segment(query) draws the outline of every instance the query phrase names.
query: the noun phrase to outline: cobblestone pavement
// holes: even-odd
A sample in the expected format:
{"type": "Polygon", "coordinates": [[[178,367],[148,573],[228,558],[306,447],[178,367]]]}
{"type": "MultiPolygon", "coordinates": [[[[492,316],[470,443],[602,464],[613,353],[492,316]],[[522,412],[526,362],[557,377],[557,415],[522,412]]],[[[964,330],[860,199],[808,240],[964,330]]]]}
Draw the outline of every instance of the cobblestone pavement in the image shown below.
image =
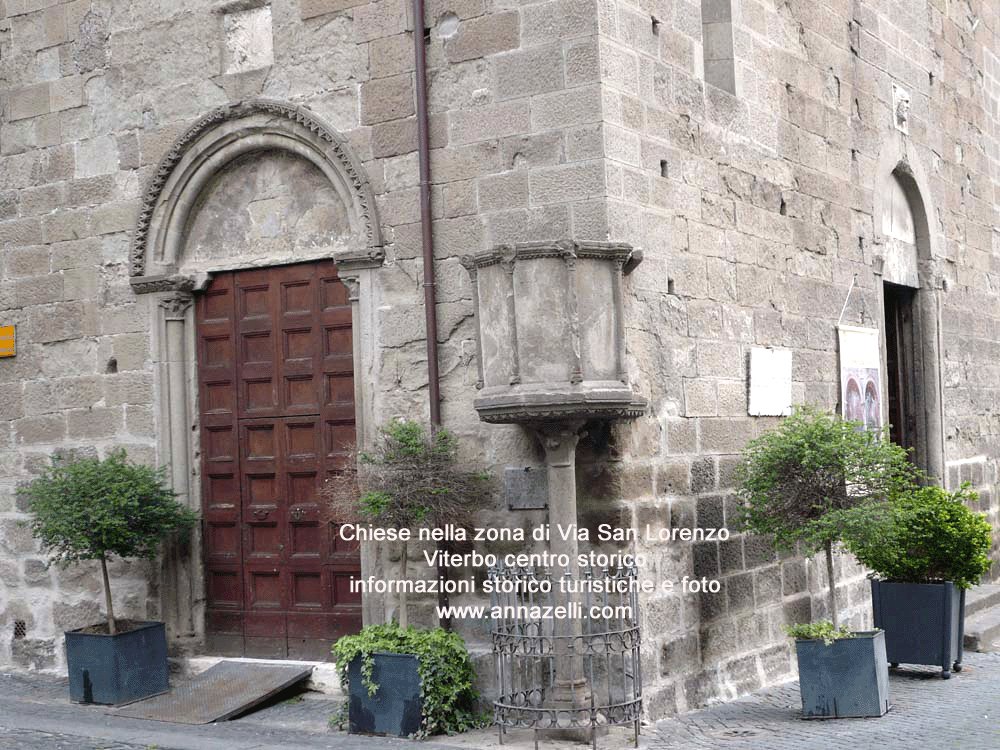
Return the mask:
{"type": "MultiPolygon", "coordinates": [[[[940,680],[937,669],[910,666],[890,672],[891,710],[882,718],[803,721],[797,683],[787,683],[725,704],[718,704],[643,728],[640,746],[646,750],[843,750],[848,749],[911,750],[929,745],[958,750],[1000,750],[1000,654],[965,653],[965,668],[948,680],[940,680]]],[[[328,730],[327,723],[338,704],[312,693],[276,702],[237,720],[199,727],[108,716],[102,707],[69,704],[66,680],[44,675],[0,675],[0,750],[307,750],[314,747],[335,750],[406,750],[415,744],[406,740],[355,736],[328,730]]],[[[484,730],[450,738],[444,737],[419,743],[420,750],[468,750],[472,748],[499,748],[495,730],[484,730]]],[[[599,750],[622,750],[632,745],[626,731],[599,739],[599,750]]],[[[531,732],[511,732],[503,750],[533,750],[531,732]]],[[[539,750],[580,750],[580,744],[540,739],[539,750]]]]}
{"type": "Polygon", "coordinates": [[[948,680],[941,680],[937,669],[905,666],[890,672],[890,711],[881,718],[825,720],[803,720],[797,683],[789,683],[727,703],[717,705],[659,722],[646,733],[649,750],[711,749],[742,750],[839,750],[847,748],[905,750],[929,745],[958,750],[1000,750],[1000,654],[965,653],[963,670],[948,680]]]}
{"type": "Polygon", "coordinates": [[[149,750],[150,746],[146,745],[137,745],[114,742],[108,743],[66,734],[56,734],[40,731],[16,729],[7,729],[0,727],[0,750],[149,750]]]}

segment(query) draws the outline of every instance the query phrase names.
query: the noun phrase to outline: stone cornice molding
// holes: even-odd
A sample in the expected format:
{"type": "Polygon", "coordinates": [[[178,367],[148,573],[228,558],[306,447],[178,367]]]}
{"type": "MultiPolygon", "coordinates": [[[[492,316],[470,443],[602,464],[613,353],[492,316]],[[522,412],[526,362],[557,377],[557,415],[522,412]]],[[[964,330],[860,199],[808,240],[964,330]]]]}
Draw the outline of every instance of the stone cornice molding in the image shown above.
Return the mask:
{"type": "Polygon", "coordinates": [[[589,241],[557,240],[559,241],[526,242],[509,245],[500,245],[486,252],[463,256],[460,261],[471,274],[477,269],[496,264],[511,264],[516,260],[547,258],[559,258],[568,259],[583,258],[608,260],[625,264],[636,256],[641,260],[641,253],[625,243],[589,241]]]}
{"type": "Polygon", "coordinates": [[[228,104],[205,115],[181,135],[160,161],[144,192],[130,252],[130,273],[135,291],[139,293],[177,289],[171,283],[180,268],[184,234],[189,213],[211,177],[234,159],[254,151],[281,150],[293,153],[313,163],[327,176],[345,204],[357,243],[346,250],[332,253],[333,260],[356,268],[382,265],[384,251],[373,191],[364,169],[344,138],[305,108],[274,100],[257,99],[228,104]]]}

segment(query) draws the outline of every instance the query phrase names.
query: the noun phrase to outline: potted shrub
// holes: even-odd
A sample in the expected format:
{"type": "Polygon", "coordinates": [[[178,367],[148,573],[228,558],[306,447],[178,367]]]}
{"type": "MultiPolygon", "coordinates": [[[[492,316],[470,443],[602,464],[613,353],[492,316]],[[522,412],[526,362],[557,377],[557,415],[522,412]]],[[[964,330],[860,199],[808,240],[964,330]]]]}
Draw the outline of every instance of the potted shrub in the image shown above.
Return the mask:
{"type": "Polygon", "coordinates": [[[351,695],[348,713],[349,731],[415,737],[463,732],[478,725],[476,714],[479,696],[474,686],[476,676],[463,640],[459,635],[439,627],[431,629],[402,628],[396,623],[366,626],[358,635],[344,636],[338,640],[333,649],[342,686],[351,695]]]}
{"type": "Polygon", "coordinates": [[[845,627],[835,629],[829,621],[793,625],[786,628],[789,636],[796,639],[796,652],[800,676],[800,690],[805,718],[879,717],[888,711],[888,671],[886,667],[886,644],[884,632],[880,630],[852,632],[845,627]]]}
{"type": "Polygon", "coordinates": [[[894,666],[903,663],[940,665],[944,679],[961,669],[964,622],[965,589],[977,583],[991,565],[987,555],[991,542],[991,528],[984,515],[971,512],[966,504],[978,496],[965,486],[952,494],[937,486],[927,486],[899,494],[889,503],[886,512],[877,517],[866,516],[859,519],[846,536],[845,543],[861,563],[875,571],[871,580],[874,623],[886,632],[887,659],[894,666]]]}
{"type": "Polygon", "coordinates": [[[163,623],[116,619],[107,564],[110,557],[153,559],[158,553],[161,541],[172,533],[185,531],[196,521],[195,513],[178,503],[165,483],[164,470],[130,463],[121,449],[103,459],[57,456],[25,490],[33,520],[30,525],[52,563],[63,565],[90,560],[99,560],[105,597],[107,621],[65,633],[71,701],[84,703],[123,704],[168,691],[166,639],[163,623]]]}
{"type": "MultiPolygon", "coordinates": [[[[342,475],[328,481],[323,490],[338,517],[355,517],[381,528],[411,531],[419,527],[462,526],[469,523],[473,512],[489,503],[493,488],[492,479],[484,472],[467,470],[458,465],[456,440],[444,429],[428,435],[417,422],[395,419],[381,429],[373,451],[359,453],[357,477],[342,475]]],[[[405,586],[396,586],[398,625],[370,626],[359,636],[348,636],[335,643],[334,654],[350,699],[349,726],[352,732],[383,733],[405,736],[415,733],[414,722],[423,705],[422,733],[433,733],[438,699],[428,700],[439,688],[423,684],[426,674],[436,668],[428,655],[408,650],[419,646],[430,631],[408,629],[408,600],[405,586]],[[376,684],[391,685],[380,696],[376,696],[376,684]]],[[[405,535],[400,535],[398,581],[408,580],[408,545],[405,535]]],[[[448,567],[436,570],[438,579],[447,575],[448,567]]],[[[448,637],[463,643],[458,635],[448,637]]]]}
{"type": "MultiPolygon", "coordinates": [[[[747,443],[738,472],[739,493],[744,503],[742,521],[743,529],[760,534],[770,534],[779,549],[825,553],[828,587],[829,631],[841,631],[836,601],[833,550],[860,512],[871,512],[888,498],[914,483],[916,475],[904,451],[877,432],[866,432],[857,424],[810,408],[799,408],[778,427],[747,443]]],[[[888,676],[884,642],[880,634],[858,639],[819,639],[824,650],[822,658],[804,658],[804,653],[815,653],[815,647],[802,648],[803,639],[797,640],[800,684],[805,717],[839,717],[849,715],[881,716],[888,709],[887,696],[878,690],[887,685],[888,676]],[[874,713],[846,714],[842,708],[849,704],[866,707],[874,713]],[[863,684],[876,691],[862,698],[848,694],[863,684]],[[846,674],[858,674],[857,679],[847,679],[846,674]],[[841,687],[844,693],[830,692],[841,687]],[[864,676],[876,674],[874,681],[864,676]]]]}

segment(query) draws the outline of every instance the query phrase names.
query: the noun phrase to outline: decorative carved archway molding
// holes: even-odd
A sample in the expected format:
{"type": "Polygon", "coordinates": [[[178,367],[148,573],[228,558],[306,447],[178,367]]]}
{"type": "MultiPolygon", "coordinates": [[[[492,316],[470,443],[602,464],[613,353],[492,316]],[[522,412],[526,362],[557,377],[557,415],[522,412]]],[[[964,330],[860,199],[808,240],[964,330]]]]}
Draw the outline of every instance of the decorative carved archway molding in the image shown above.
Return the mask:
{"type": "MultiPolygon", "coordinates": [[[[306,160],[323,174],[345,208],[348,233],[292,262],[332,258],[349,293],[354,323],[356,433],[359,443],[364,443],[371,410],[375,355],[369,330],[374,316],[373,277],[385,258],[373,191],[363,169],[344,138],[304,108],[269,100],[250,100],[215,109],[190,127],[164,156],[146,188],[130,252],[130,280],[133,290],[148,301],[156,382],[157,463],[168,466],[171,486],[180,501],[197,510],[201,505],[199,433],[197,427],[197,362],[193,295],[208,282],[208,275],[193,258],[186,258],[190,226],[202,198],[219,174],[241,157],[278,152],[306,160]]],[[[161,613],[176,648],[197,649],[204,638],[205,583],[201,563],[201,531],[196,527],[190,545],[171,545],[162,559],[160,595],[161,613]]],[[[362,573],[368,576],[371,564],[368,550],[362,549],[362,573]]],[[[246,259],[221,259],[233,269],[247,266],[246,259]]],[[[363,605],[369,610],[375,603],[367,601],[363,605]]]]}
{"type": "Polygon", "coordinates": [[[234,160],[252,152],[281,151],[297,155],[315,165],[327,178],[346,208],[352,237],[348,248],[332,248],[328,256],[343,270],[380,266],[385,255],[373,192],[365,172],[344,138],[306,109],[277,101],[260,99],[241,102],[221,107],[201,118],[184,133],[161,160],[144,193],[130,254],[131,287],[138,293],[188,290],[197,285],[191,273],[183,273],[183,254],[188,221],[200,195],[216,174],[234,160]]]}

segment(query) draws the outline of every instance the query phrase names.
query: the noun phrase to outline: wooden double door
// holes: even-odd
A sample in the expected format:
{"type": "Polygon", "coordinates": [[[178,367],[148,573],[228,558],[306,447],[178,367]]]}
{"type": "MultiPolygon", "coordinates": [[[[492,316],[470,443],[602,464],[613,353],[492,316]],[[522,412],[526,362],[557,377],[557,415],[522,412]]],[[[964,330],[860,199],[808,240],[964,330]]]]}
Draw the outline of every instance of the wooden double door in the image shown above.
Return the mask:
{"type": "Polygon", "coordinates": [[[208,650],[224,655],[327,660],[334,639],[361,629],[361,595],[351,592],[351,580],[361,574],[358,545],[340,541],[337,522],[318,492],[328,475],[347,470],[355,437],[354,383],[351,310],[346,290],[330,261],[217,274],[196,305],[206,595],[206,634],[208,650]]]}

